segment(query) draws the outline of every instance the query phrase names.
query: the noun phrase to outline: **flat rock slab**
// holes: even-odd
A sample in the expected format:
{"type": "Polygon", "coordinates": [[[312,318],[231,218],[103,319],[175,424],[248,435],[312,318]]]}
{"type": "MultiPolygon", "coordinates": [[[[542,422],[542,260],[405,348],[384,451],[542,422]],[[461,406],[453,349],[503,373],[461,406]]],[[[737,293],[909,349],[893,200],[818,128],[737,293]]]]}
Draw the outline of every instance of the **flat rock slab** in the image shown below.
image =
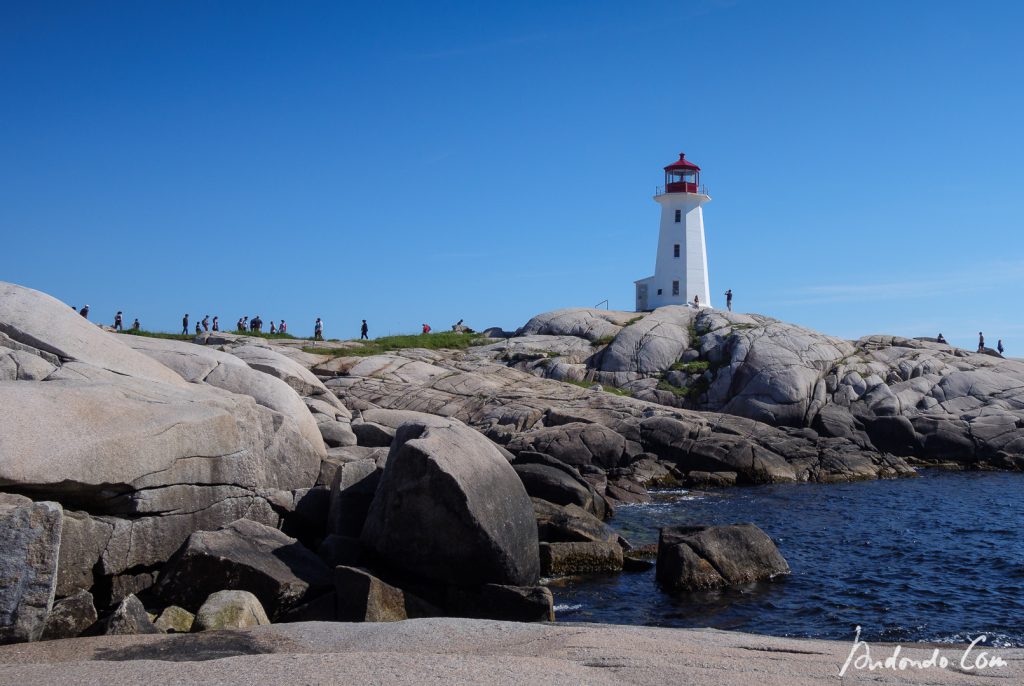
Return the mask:
{"type": "MultiPolygon", "coordinates": [[[[115,636],[0,647],[0,683],[24,685],[63,683],[248,683],[271,684],[320,683],[381,683],[414,685],[452,683],[498,684],[551,683],[793,686],[840,683],[837,674],[850,652],[852,642],[790,639],[720,631],[607,625],[531,624],[438,617],[383,624],[305,623],[266,626],[248,630],[172,636],[115,636]]],[[[868,672],[849,669],[842,684],[1007,684],[1024,682],[1024,649],[988,649],[988,655],[1001,657],[1008,666],[967,673],[946,669],[868,672]]],[[[900,655],[920,660],[931,656],[932,647],[904,647],[900,655]]],[[[957,665],[966,646],[941,645],[940,653],[957,665]]],[[[873,658],[892,654],[892,646],[871,645],[873,658]]]]}

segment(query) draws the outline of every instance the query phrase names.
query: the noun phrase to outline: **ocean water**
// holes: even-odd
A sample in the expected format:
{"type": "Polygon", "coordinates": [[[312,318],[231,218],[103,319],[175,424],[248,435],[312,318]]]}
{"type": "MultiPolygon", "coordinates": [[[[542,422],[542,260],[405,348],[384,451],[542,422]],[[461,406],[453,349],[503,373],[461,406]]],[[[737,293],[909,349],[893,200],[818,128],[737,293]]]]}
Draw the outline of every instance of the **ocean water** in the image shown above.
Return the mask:
{"type": "Polygon", "coordinates": [[[754,523],[771,536],[792,568],[792,576],[723,591],[670,595],[659,589],[653,571],[579,577],[552,582],[558,620],[682,627],[710,627],[782,636],[852,640],[856,626],[861,625],[864,640],[898,642],[966,642],[983,633],[989,646],[1024,646],[1024,474],[921,470],[919,478],[832,485],[796,484],[658,494],[655,503],[620,507],[610,523],[635,545],[656,542],[660,525],[754,523]]]}

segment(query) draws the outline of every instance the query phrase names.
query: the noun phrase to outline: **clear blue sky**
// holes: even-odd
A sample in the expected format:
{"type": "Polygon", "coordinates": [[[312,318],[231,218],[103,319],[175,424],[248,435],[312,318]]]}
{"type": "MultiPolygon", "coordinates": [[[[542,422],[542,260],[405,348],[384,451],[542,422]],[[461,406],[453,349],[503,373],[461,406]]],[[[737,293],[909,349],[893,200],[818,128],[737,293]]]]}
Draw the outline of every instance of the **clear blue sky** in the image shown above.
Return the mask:
{"type": "Polygon", "coordinates": [[[632,309],[634,280],[652,274],[659,214],[651,194],[679,150],[701,165],[714,201],[704,209],[713,295],[733,288],[738,310],[764,313],[848,338],[873,333],[945,336],[961,346],[1002,337],[1012,355],[1024,353],[1024,192],[1024,3],[1010,2],[433,2],[429,3],[247,2],[4,2],[0,18],[0,278],[44,290],[107,321],[118,308],[153,329],[174,330],[183,315],[218,314],[229,324],[243,314],[288,320],[293,332],[310,333],[314,317],[324,317],[328,336],[355,337],[360,319],[368,318],[372,335],[418,331],[419,324],[517,327],[539,311],[611,301],[612,308],[632,309]]]}

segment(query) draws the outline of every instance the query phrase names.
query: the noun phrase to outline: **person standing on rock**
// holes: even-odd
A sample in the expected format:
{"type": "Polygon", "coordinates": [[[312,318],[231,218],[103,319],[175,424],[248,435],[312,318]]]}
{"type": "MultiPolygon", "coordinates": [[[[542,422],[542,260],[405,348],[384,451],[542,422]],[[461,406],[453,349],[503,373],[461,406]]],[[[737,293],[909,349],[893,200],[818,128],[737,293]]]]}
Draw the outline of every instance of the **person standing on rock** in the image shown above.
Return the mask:
{"type": "Polygon", "coordinates": [[[205,315],[201,322],[203,331],[209,331],[209,314],[205,315]]]}
{"type": "Polygon", "coordinates": [[[323,324],[322,319],[318,317],[315,322],[314,327],[314,340],[323,340],[323,324]]]}
{"type": "Polygon", "coordinates": [[[727,310],[731,312],[732,308],[732,303],[733,295],[731,289],[729,289],[725,292],[726,300],[727,310]]]}
{"type": "Polygon", "coordinates": [[[985,348],[985,342],[984,337],[982,332],[979,332],[978,352],[983,352],[984,348],[985,348]]]}
{"type": "Polygon", "coordinates": [[[249,327],[248,318],[248,316],[244,316],[241,321],[242,321],[242,325],[240,330],[243,332],[247,331],[249,327]]]}
{"type": "Polygon", "coordinates": [[[83,317],[87,319],[88,319],[89,311],[89,306],[87,303],[79,312],[79,314],[83,317]]]}
{"type": "Polygon", "coordinates": [[[215,332],[219,332],[219,320],[218,316],[214,316],[212,322],[212,330],[215,332]]]}
{"type": "Polygon", "coordinates": [[[182,335],[187,335],[189,332],[189,316],[186,312],[182,320],[182,325],[183,327],[182,331],[182,335]]]}
{"type": "Polygon", "coordinates": [[[122,311],[118,311],[115,315],[113,327],[115,331],[123,331],[123,324],[122,311]]]}
{"type": "Polygon", "coordinates": [[[947,344],[947,342],[942,333],[940,332],[937,337],[937,342],[943,344],[947,344]]]}
{"type": "Polygon", "coordinates": [[[365,319],[363,319],[361,325],[361,333],[360,340],[364,339],[368,340],[368,327],[367,323],[365,319]]]}
{"type": "Polygon", "coordinates": [[[696,295],[694,296],[693,305],[694,307],[699,309],[700,306],[699,301],[699,297],[700,296],[696,295]]]}
{"type": "Polygon", "coordinates": [[[1001,339],[997,339],[997,351],[1001,356],[1004,352],[1004,348],[1003,343],[1001,339]]]}
{"type": "Polygon", "coordinates": [[[141,328],[141,326],[138,318],[135,318],[132,324],[132,331],[139,331],[141,328]]]}
{"type": "Polygon", "coordinates": [[[270,335],[274,335],[278,332],[277,331],[274,320],[271,320],[271,323],[269,331],[270,335]]]}
{"type": "Polygon", "coordinates": [[[422,323],[422,334],[428,334],[431,332],[431,328],[428,324],[424,323],[423,325],[422,323]]]}
{"type": "Polygon", "coordinates": [[[198,337],[202,332],[201,326],[200,322],[196,322],[195,327],[195,333],[198,337]]]}
{"type": "Polygon", "coordinates": [[[285,320],[281,319],[278,329],[279,334],[284,334],[287,332],[287,328],[285,320]]]}

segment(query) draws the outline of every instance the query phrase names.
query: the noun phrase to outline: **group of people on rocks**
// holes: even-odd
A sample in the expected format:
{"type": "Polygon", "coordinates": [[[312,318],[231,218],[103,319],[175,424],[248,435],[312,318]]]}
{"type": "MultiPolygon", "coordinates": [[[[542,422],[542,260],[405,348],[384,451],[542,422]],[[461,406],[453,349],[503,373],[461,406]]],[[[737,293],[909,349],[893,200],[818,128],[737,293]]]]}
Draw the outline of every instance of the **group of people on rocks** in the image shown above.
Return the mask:
{"type": "MultiPolygon", "coordinates": [[[[257,315],[250,320],[248,316],[244,316],[239,318],[236,323],[236,332],[262,333],[264,321],[257,315]]],[[[272,319],[270,323],[269,334],[271,335],[287,333],[287,324],[283,318],[278,326],[272,319]]],[[[216,316],[214,320],[216,328],[216,316]]],[[[216,331],[219,329],[215,328],[212,330],[216,331]]]]}

